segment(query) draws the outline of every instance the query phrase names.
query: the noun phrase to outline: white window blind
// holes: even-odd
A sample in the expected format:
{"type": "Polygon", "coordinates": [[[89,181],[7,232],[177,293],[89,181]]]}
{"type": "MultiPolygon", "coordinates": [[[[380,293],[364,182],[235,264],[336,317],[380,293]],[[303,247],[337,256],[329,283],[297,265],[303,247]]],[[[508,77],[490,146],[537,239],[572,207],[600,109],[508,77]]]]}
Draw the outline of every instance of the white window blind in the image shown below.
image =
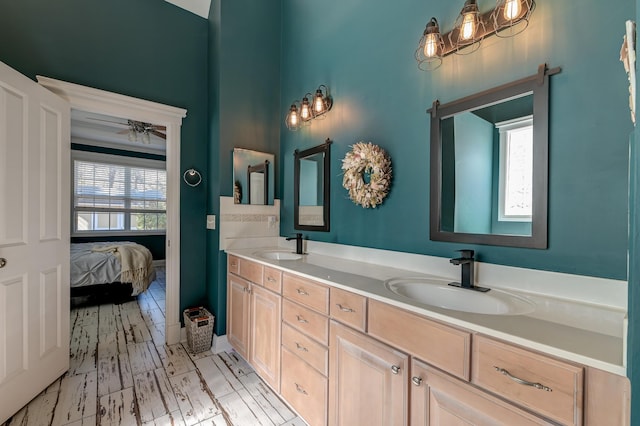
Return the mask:
{"type": "Polygon", "coordinates": [[[74,158],[73,194],[74,234],[99,233],[104,232],[109,234],[122,233],[163,233],[166,228],[166,173],[163,162],[126,157],[108,156],[103,154],[85,153],[78,153],[74,158]]]}

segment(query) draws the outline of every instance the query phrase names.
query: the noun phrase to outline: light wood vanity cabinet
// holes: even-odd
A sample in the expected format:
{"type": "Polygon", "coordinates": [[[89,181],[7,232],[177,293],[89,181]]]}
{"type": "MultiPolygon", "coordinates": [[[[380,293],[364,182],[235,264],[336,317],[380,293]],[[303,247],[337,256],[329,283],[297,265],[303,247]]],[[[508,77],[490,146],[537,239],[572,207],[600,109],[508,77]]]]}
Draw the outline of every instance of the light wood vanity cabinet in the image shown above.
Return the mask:
{"type": "MultiPolygon", "coordinates": [[[[235,350],[251,364],[259,375],[278,392],[280,388],[280,355],[282,298],[279,294],[261,286],[264,281],[264,270],[263,265],[233,256],[229,256],[228,263],[227,322],[227,336],[229,342],[235,350]]],[[[272,288],[279,288],[279,274],[270,270],[266,277],[271,277],[274,282],[267,280],[272,288]]]]}
{"type": "Polygon", "coordinates": [[[282,327],[284,335],[282,342],[281,394],[287,401],[305,420],[311,426],[327,425],[328,381],[328,362],[329,320],[327,315],[329,311],[329,289],[326,285],[284,272],[282,279],[283,304],[282,313],[282,327]]]}
{"type": "Polygon", "coordinates": [[[244,358],[248,360],[249,338],[249,324],[250,302],[250,295],[251,283],[230,273],[228,274],[227,295],[227,338],[232,347],[244,358]]]}
{"type": "Polygon", "coordinates": [[[377,426],[396,425],[408,425],[408,400],[409,356],[360,332],[351,329],[332,320],[330,325],[329,424],[339,426],[358,425],[377,426]]]}
{"type": "Polygon", "coordinates": [[[230,255],[228,263],[228,294],[227,333],[229,342],[256,370],[310,425],[444,425],[461,424],[494,425],[532,425],[551,424],[597,426],[605,424],[629,425],[629,380],[623,377],[542,354],[505,342],[430,319],[397,307],[283,271],[230,255]]]}
{"type": "Polygon", "coordinates": [[[583,416],[583,388],[584,384],[583,367],[536,353],[480,335],[474,336],[473,353],[472,382],[478,386],[561,424],[570,425],[581,425],[583,416]]]}
{"type": "Polygon", "coordinates": [[[411,426],[466,425],[516,425],[520,426],[537,425],[549,425],[552,424],[488,393],[451,376],[425,363],[413,359],[411,365],[411,399],[410,422],[411,426]]]}

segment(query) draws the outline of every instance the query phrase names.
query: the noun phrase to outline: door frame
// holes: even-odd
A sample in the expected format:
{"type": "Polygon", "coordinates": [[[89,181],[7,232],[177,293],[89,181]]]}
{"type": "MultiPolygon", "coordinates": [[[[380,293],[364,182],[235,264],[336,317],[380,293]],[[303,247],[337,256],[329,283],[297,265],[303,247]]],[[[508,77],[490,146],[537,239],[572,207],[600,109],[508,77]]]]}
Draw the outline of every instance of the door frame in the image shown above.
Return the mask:
{"type": "Polygon", "coordinates": [[[42,76],[36,76],[38,83],[68,101],[72,109],[113,116],[125,117],[134,120],[166,126],[166,153],[167,199],[166,258],[166,301],[165,324],[165,340],[168,345],[180,342],[180,315],[179,311],[180,287],[180,181],[181,183],[180,162],[181,129],[182,121],[188,110],[75,84],[42,76]]]}

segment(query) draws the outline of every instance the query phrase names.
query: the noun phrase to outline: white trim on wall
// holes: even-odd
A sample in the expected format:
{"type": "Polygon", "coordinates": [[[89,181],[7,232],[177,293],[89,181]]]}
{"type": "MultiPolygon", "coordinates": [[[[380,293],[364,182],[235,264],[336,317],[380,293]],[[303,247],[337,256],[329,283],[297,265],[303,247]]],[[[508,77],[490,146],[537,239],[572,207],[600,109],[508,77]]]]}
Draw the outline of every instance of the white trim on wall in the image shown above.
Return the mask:
{"type": "Polygon", "coordinates": [[[166,126],[166,161],[167,183],[167,219],[166,242],[166,312],[165,333],[167,345],[180,342],[180,303],[179,299],[180,291],[180,185],[182,181],[180,169],[180,132],[182,120],[186,116],[187,110],[153,102],[40,76],[36,77],[40,84],[68,101],[73,109],[107,115],[122,117],[144,122],[149,122],[166,126]]]}

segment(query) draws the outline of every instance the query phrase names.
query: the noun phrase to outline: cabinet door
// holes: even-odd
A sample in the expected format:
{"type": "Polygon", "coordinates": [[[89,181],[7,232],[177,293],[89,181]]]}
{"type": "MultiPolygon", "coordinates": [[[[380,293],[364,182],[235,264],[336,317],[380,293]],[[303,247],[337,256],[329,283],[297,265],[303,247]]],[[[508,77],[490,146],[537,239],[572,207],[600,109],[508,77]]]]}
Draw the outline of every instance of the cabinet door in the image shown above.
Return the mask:
{"type": "Polygon", "coordinates": [[[259,286],[253,286],[251,294],[251,304],[250,333],[251,339],[249,361],[259,375],[277,391],[279,391],[280,377],[280,355],[281,333],[281,296],[271,292],[259,286]]]}
{"type": "Polygon", "coordinates": [[[249,341],[249,300],[251,288],[250,282],[228,273],[227,304],[227,334],[228,340],[232,347],[243,357],[247,360],[249,341]]]}
{"type": "Polygon", "coordinates": [[[330,370],[329,424],[349,426],[354,425],[379,426],[392,425],[408,425],[408,395],[409,365],[408,356],[367,336],[332,321],[330,327],[330,370]]]}
{"type": "Polygon", "coordinates": [[[508,426],[549,425],[549,423],[485,392],[467,383],[463,382],[421,362],[414,359],[411,366],[411,425],[447,426],[454,425],[501,425],[508,426]]]}

